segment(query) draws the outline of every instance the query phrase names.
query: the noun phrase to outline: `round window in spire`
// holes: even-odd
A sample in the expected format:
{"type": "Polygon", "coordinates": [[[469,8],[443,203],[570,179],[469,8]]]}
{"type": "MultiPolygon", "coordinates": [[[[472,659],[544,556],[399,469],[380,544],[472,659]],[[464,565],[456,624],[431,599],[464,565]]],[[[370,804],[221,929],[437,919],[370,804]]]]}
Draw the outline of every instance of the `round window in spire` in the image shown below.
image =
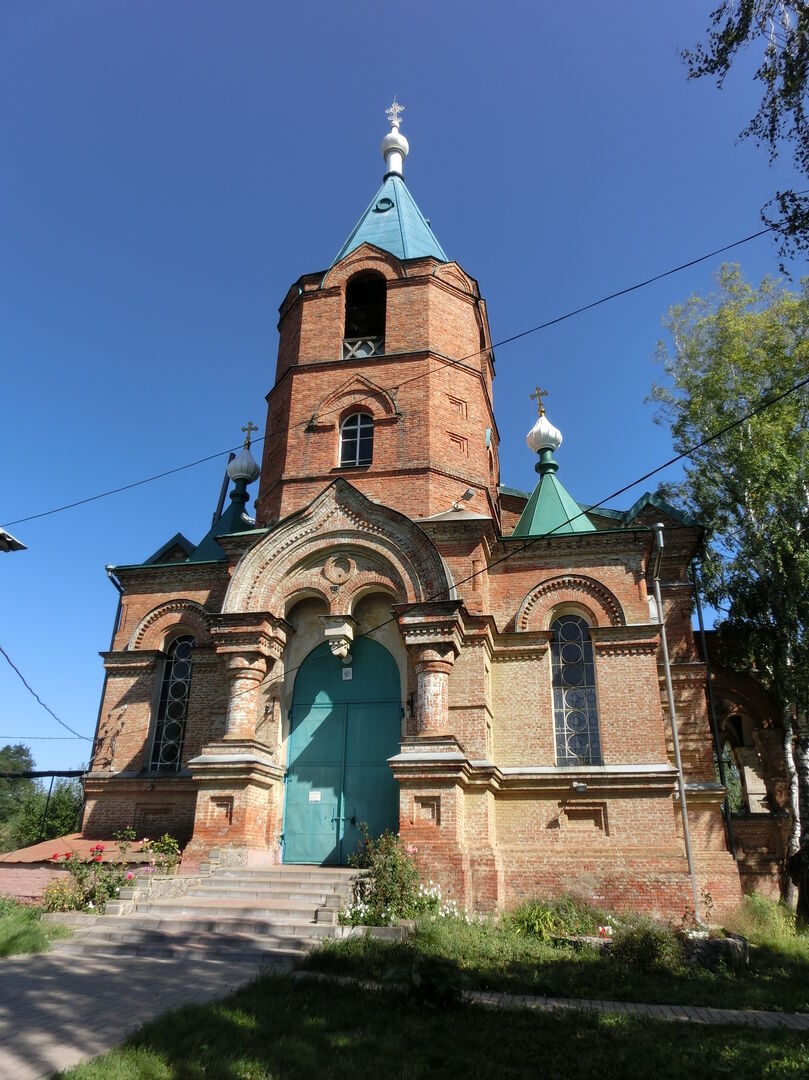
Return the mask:
{"type": "Polygon", "coordinates": [[[384,213],[390,211],[395,205],[392,199],[384,197],[377,201],[374,207],[374,212],[379,213],[384,213]]]}

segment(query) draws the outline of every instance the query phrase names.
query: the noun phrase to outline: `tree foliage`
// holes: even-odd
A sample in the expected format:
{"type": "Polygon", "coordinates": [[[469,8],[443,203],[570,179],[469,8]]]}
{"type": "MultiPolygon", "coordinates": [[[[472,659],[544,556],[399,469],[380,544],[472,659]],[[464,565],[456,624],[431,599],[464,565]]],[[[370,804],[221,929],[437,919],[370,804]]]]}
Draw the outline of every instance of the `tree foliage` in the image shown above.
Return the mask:
{"type": "Polygon", "coordinates": [[[47,786],[38,783],[22,800],[18,813],[12,821],[11,839],[15,848],[23,847],[45,839],[54,839],[77,831],[82,801],[82,790],[78,780],[70,778],[56,779],[49,800],[47,786]]]}
{"type": "MultiPolygon", "coordinates": [[[[706,42],[683,54],[691,78],[713,76],[721,87],[740,53],[750,47],[761,47],[762,57],[755,74],[762,87],[762,96],[758,111],[740,136],[752,138],[767,149],[771,161],[776,158],[782,145],[791,144],[794,165],[801,174],[809,178],[809,117],[807,113],[807,90],[809,86],[809,3],[783,0],[724,0],[712,13],[706,42]]],[[[782,256],[809,249],[809,192],[785,190],[778,192],[762,213],[765,222],[775,227],[782,238],[782,256]]]]}
{"type": "MultiPolygon", "coordinates": [[[[702,582],[707,601],[724,614],[719,627],[724,662],[741,670],[754,671],[780,705],[790,748],[788,766],[792,765],[790,733],[795,722],[797,774],[793,771],[793,803],[800,806],[802,834],[809,839],[809,514],[809,389],[804,385],[689,457],[682,482],[666,487],[665,496],[686,506],[707,530],[702,582]]],[[[747,284],[737,266],[726,266],[718,273],[716,294],[703,298],[695,296],[669,312],[670,343],[660,343],[657,351],[667,379],[653,387],[652,398],[658,405],[657,420],[670,424],[676,449],[684,450],[809,377],[809,279],[795,292],[768,278],[757,287],[747,284]]]]}
{"type": "MultiPolygon", "coordinates": [[[[15,780],[0,778],[0,826],[9,821],[18,811],[22,798],[33,786],[33,780],[19,779],[15,780]]],[[[34,760],[29,748],[22,744],[8,744],[0,748],[0,773],[31,771],[34,767],[34,760]]]]}

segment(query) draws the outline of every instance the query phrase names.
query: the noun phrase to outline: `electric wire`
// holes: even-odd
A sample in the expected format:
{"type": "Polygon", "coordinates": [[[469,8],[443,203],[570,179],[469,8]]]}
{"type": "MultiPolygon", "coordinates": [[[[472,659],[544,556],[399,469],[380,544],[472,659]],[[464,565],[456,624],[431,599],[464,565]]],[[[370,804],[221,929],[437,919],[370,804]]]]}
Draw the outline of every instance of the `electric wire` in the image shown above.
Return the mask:
{"type": "Polygon", "coordinates": [[[2,646],[0,646],[0,652],[10,666],[22,682],[30,694],[34,697],[41,707],[51,715],[57,722],[61,726],[71,733],[76,738],[92,742],[92,738],[81,734],[66,723],[43,701],[27,681],[18,667],[16,666],[2,646]]]}
{"type": "MultiPolygon", "coordinates": [[[[809,385],[809,375],[780,393],[769,396],[759,405],[683,451],[679,452],[641,476],[617,489],[597,502],[581,510],[547,532],[535,537],[526,538],[522,544],[489,563],[483,568],[452,584],[447,588],[420,601],[414,606],[442,599],[454,589],[471,581],[511,558],[524,552],[536,544],[547,539],[559,530],[590,513],[680,461],[690,457],[736,428],[803,388],[809,385]]],[[[399,621],[396,615],[355,636],[354,640],[370,635],[390,624],[399,621]]],[[[284,670],[284,677],[298,670],[304,661],[297,665],[284,670]]],[[[269,673],[261,683],[261,687],[272,678],[269,673]]]]}
{"type": "MultiPolygon", "coordinates": [[[[772,225],[679,265],[597,299],[563,314],[495,342],[488,346],[455,360],[436,356],[435,359],[447,366],[459,365],[496,349],[563,322],[616,299],[629,294],[751,241],[775,230],[776,225],[772,225]]],[[[133,489],[182,472],[239,450],[238,446],[204,456],[193,461],[129,483],[40,512],[28,515],[2,523],[5,528],[47,517],[97,501],[101,499],[133,489]]],[[[380,387],[382,391],[392,395],[402,387],[429,376],[433,371],[428,363],[425,371],[389,387],[380,387]]],[[[308,419],[256,438],[252,441],[255,446],[268,438],[279,437],[298,427],[305,428],[312,420],[308,419]]],[[[316,415],[320,418],[342,411],[341,407],[316,415]]],[[[355,400],[354,405],[370,399],[371,394],[355,400]]]]}

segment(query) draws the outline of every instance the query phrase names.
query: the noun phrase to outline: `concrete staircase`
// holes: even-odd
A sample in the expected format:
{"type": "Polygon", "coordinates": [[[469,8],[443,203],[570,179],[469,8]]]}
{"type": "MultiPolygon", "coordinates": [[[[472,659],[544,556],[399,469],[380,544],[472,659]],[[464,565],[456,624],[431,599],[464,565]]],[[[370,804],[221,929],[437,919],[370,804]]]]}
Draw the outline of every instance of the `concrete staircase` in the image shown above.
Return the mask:
{"type": "MultiPolygon", "coordinates": [[[[137,955],[165,959],[182,956],[236,962],[260,962],[291,963],[319,940],[337,935],[337,914],[348,901],[356,871],[339,868],[276,866],[265,868],[221,868],[195,878],[183,894],[161,897],[138,893],[133,901],[136,909],[125,914],[86,915],[78,913],[58,918],[73,928],[73,936],[52,946],[60,953],[113,957],[137,955]]],[[[176,885],[185,885],[179,877],[176,885]]]]}

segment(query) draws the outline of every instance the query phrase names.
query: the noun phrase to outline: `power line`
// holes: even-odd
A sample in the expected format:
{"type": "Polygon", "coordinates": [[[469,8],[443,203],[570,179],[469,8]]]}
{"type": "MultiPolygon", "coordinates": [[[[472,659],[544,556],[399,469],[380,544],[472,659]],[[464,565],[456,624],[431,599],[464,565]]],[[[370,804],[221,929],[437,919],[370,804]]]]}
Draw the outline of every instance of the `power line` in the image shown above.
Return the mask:
{"type": "MultiPolygon", "coordinates": [[[[660,273],[621,289],[539,324],[493,343],[489,346],[455,360],[448,358],[435,357],[439,362],[447,366],[465,363],[495,349],[561,323],[620,297],[624,296],[749,242],[775,230],[773,225],[660,273]]],[[[142,486],[192,468],[230,453],[238,451],[239,447],[231,447],[145,478],[41,512],[4,522],[4,528],[40,519],[142,486]]],[[[429,366],[425,371],[389,387],[379,388],[388,393],[396,392],[401,388],[428,376],[431,372],[429,366]]],[[[311,421],[306,420],[252,440],[256,445],[271,437],[278,437],[297,427],[305,428],[311,421]]],[[[342,407],[319,414],[323,417],[340,412],[342,407]]],[[[355,404],[370,400],[370,394],[356,400],[355,404]]]]}
{"type": "Polygon", "coordinates": [[[16,735],[0,734],[0,740],[40,741],[73,741],[87,737],[77,735],[73,736],[46,736],[16,735]]]}
{"type": "MultiPolygon", "coordinates": [[[[607,495],[599,501],[565,520],[548,532],[525,540],[523,544],[490,563],[485,567],[454,583],[450,587],[428,597],[418,603],[426,603],[441,599],[451,591],[485,573],[516,555],[521,554],[535,544],[548,538],[567,525],[590,513],[680,461],[691,456],[749,420],[809,384],[809,375],[778,394],[767,398],[756,407],[685,450],[678,453],[641,476],[607,495]]],[[[355,640],[372,634],[397,620],[397,615],[392,617],[356,636],[355,640]]],[[[297,665],[284,671],[285,676],[298,670],[304,661],[297,665]]],[[[269,674],[262,683],[269,680],[269,674]]]]}
{"type": "Polygon", "coordinates": [[[37,693],[33,689],[27,681],[19,669],[10,658],[4,649],[0,645],[0,653],[5,659],[20,679],[28,691],[36,700],[57,722],[61,726],[71,733],[76,738],[92,742],[93,740],[89,737],[82,735],[59,718],[48,705],[44,703],[37,693]]]}

